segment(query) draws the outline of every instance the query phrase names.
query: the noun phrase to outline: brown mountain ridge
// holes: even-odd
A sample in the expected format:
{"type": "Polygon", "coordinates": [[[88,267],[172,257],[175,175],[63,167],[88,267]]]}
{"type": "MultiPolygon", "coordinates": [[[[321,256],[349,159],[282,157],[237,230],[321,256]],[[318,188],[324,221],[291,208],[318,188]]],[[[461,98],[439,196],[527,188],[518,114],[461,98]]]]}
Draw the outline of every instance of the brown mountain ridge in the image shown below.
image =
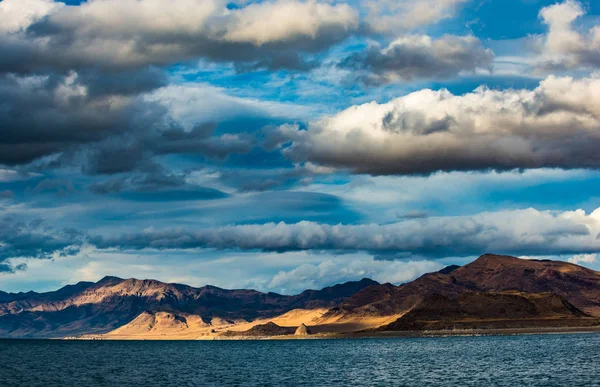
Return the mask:
{"type": "Polygon", "coordinates": [[[168,284],[153,280],[122,279],[115,277],[106,277],[96,283],[84,282],[67,286],[55,292],[7,294],[4,302],[0,302],[0,337],[59,337],[86,334],[104,334],[130,323],[143,313],[170,312],[178,318],[194,315],[209,325],[213,320],[221,322],[250,321],[257,319],[278,316],[295,309],[330,308],[363,288],[379,283],[368,279],[338,285],[320,290],[308,290],[298,295],[289,296],[272,293],[263,293],[253,290],[227,290],[212,286],[197,288],[179,284],[168,284]]]}
{"type": "Polygon", "coordinates": [[[211,286],[199,288],[150,280],[122,279],[109,276],[96,283],[84,282],[47,293],[0,293],[0,337],[54,337],[77,336],[130,339],[194,339],[205,338],[293,336],[299,327],[315,335],[347,334],[352,332],[407,331],[429,331],[455,329],[481,329],[539,327],[581,327],[598,326],[600,319],[600,273],[577,265],[561,261],[527,260],[506,256],[487,254],[462,267],[452,266],[402,285],[382,284],[366,279],[290,296],[246,290],[226,290],[211,286]]]}

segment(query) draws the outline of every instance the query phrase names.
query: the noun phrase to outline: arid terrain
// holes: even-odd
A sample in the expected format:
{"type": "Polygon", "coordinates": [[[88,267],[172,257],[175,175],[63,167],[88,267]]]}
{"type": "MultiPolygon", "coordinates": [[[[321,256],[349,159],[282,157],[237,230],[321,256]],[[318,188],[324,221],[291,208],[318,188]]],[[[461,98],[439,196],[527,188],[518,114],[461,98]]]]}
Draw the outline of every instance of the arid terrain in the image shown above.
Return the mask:
{"type": "Polygon", "coordinates": [[[462,332],[511,332],[545,330],[570,331],[600,328],[600,273],[566,262],[539,260],[525,260],[512,257],[487,254],[463,267],[452,266],[402,285],[380,284],[369,279],[337,285],[320,290],[308,290],[298,295],[290,296],[246,290],[226,290],[211,286],[199,288],[150,280],[122,279],[109,276],[96,283],[83,282],[48,293],[0,293],[0,337],[27,338],[52,338],[176,340],[261,338],[267,337],[290,338],[322,337],[462,332]]]}

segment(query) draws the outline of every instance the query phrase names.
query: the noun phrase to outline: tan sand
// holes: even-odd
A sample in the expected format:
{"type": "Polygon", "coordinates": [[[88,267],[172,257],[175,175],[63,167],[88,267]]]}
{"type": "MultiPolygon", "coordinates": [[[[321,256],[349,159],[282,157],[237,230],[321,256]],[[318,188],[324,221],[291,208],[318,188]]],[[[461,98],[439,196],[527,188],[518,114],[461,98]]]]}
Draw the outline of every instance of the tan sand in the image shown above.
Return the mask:
{"type": "Polygon", "coordinates": [[[376,317],[357,317],[349,318],[335,317],[323,320],[323,315],[329,310],[325,308],[312,310],[296,309],[276,317],[268,319],[258,319],[250,322],[244,321],[230,321],[215,318],[209,323],[205,322],[199,316],[186,314],[176,314],[168,312],[145,312],[129,323],[104,335],[92,335],[80,337],[84,339],[133,340],[209,340],[217,338],[221,334],[227,331],[241,332],[246,331],[256,326],[272,322],[283,327],[297,327],[304,323],[316,336],[350,332],[382,326],[395,320],[400,316],[376,317]]]}

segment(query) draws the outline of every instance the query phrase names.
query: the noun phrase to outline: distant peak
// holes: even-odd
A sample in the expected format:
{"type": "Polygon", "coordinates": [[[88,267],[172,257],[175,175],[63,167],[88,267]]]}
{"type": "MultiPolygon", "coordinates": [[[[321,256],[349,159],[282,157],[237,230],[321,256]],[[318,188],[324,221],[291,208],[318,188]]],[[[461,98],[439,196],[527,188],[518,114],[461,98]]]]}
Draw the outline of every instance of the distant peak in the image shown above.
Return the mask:
{"type": "Polygon", "coordinates": [[[439,271],[438,272],[438,273],[446,275],[449,274],[457,269],[458,269],[462,266],[455,265],[451,265],[449,266],[448,266],[439,271]]]}
{"type": "Polygon", "coordinates": [[[368,278],[364,278],[359,281],[351,281],[344,283],[336,285],[339,286],[344,286],[356,284],[366,287],[374,285],[379,285],[379,282],[373,280],[368,278]]]}
{"type": "Polygon", "coordinates": [[[106,276],[97,282],[99,284],[104,283],[115,282],[119,282],[124,281],[123,279],[115,276],[106,276]]]}
{"type": "Polygon", "coordinates": [[[476,260],[473,262],[477,262],[484,263],[489,261],[493,261],[504,260],[504,261],[511,260],[519,260],[519,258],[511,256],[494,254],[490,253],[487,253],[482,255],[476,260]]]}
{"type": "Polygon", "coordinates": [[[369,278],[364,278],[359,281],[361,283],[380,284],[378,282],[369,278]]]}

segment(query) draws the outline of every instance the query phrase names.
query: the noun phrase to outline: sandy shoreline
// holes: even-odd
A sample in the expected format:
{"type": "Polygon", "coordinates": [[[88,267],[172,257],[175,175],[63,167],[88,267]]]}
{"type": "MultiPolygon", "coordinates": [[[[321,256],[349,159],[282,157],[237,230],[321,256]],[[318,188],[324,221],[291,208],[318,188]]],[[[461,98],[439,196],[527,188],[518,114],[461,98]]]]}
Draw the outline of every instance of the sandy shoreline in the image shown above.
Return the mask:
{"type": "Polygon", "coordinates": [[[280,336],[246,337],[241,336],[231,337],[222,336],[191,338],[186,338],[166,337],[162,338],[118,337],[119,338],[102,336],[74,337],[60,338],[60,340],[99,341],[237,341],[274,340],[318,340],[339,339],[392,338],[428,338],[451,337],[476,336],[503,336],[526,335],[549,334],[575,334],[600,333],[600,326],[595,327],[581,327],[527,328],[487,329],[440,330],[432,331],[403,331],[336,333],[324,334],[315,334],[307,336],[296,336],[292,335],[280,336]]]}

